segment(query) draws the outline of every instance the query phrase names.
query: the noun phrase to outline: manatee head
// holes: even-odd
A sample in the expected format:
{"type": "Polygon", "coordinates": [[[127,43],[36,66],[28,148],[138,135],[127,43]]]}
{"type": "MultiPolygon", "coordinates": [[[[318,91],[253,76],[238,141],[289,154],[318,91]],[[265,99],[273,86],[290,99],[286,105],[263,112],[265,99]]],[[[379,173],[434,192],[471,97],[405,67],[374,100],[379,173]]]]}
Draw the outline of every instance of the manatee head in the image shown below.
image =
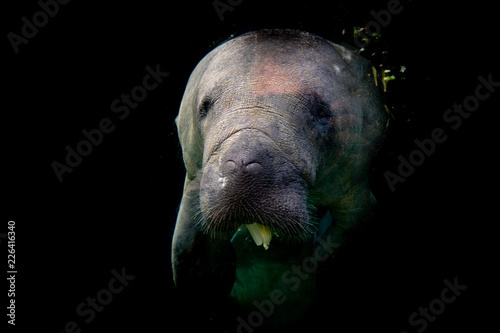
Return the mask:
{"type": "Polygon", "coordinates": [[[297,241],[309,239],[317,233],[317,211],[329,210],[333,217],[362,209],[362,200],[356,199],[361,187],[365,193],[369,162],[377,147],[386,121],[386,115],[374,80],[372,68],[365,60],[344,48],[312,34],[298,31],[280,30],[264,30],[245,34],[224,43],[209,53],[196,67],[189,80],[176,121],[187,171],[187,181],[199,181],[199,198],[195,207],[197,224],[205,233],[218,237],[232,234],[242,224],[258,226],[254,240],[276,237],[287,240],[297,241]]]}

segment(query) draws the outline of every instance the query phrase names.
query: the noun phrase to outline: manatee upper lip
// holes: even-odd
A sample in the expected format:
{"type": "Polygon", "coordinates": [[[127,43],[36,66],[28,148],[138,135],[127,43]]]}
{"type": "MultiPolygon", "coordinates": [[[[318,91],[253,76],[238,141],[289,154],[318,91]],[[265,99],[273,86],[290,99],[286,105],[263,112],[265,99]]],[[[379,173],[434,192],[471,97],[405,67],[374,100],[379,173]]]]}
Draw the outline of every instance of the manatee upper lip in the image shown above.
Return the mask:
{"type": "Polygon", "coordinates": [[[246,130],[250,130],[257,131],[263,134],[269,138],[267,134],[262,131],[258,129],[247,127],[243,128],[240,128],[234,129],[230,131],[215,143],[207,155],[205,162],[204,160],[204,164],[205,166],[215,153],[219,150],[223,143],[227,140],[232,136],[242,131],[246,130]]]}

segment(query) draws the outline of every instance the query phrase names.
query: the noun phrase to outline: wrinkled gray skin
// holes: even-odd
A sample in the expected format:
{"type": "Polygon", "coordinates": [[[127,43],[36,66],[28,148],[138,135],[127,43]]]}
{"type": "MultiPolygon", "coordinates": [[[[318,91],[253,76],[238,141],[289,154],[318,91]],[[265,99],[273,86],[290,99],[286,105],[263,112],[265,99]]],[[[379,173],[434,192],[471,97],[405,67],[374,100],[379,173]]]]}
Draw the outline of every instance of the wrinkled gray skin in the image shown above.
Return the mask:
{"type": "Polygon", "coordinates": [[[172,255],[174,279],[178,288],[198,299],[221,299],[230,294],[234,302],[250,312],[253,302],[270,298],[270,293],[277,288],[284,292],[287,302],[278,306],[267,321],[282,324],[293,321],[305,312],[314,295],[314,279],[307,277],[295,290],[281,275],[295,263],[301,264],[304,257],[312,255],[319,237],[341,243],[346,232],[368,216],[376,202],[367,184],[369,163],[378,147],[387,120],[371,67],[365,60],[346,49],[309,33],[285,30],[265,30],[245,34],[220,45],[201,60],[189,79],[176,122],[187,172],[183,196],[174,233],[172,255]],[[244,227],[233,237],[239,226],[256,222],[267,226],[273,231],[273,238],[268,251],[255,245],[244,227]],[[328,210],[333,218],[331,225],[319,225],[319,220],[328,210]]]}

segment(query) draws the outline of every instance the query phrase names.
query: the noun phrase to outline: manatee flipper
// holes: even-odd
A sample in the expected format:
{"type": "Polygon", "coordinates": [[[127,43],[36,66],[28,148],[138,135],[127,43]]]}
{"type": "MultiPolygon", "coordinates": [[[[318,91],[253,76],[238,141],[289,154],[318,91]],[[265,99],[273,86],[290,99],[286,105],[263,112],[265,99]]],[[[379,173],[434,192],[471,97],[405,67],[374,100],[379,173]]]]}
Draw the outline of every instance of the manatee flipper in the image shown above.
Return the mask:
{"type": "Polygon", "coordinates": [[[341,200],[337,200],[335,205],[330,207],[329,211],[332,220],[330,225],[316,240],[316,247],[323,241],[329,243],[334,242],[339,247],[349,242],[351,233],[356,231],[357,227],[365,221],[369,220],[373,216],[376,200],[369,187],[367,181],[355,187],[352,191],[344,196],[341,200]]]}
{"type": "Polygon", "coordinates": [[[221,239],[211,237],[200,229],[195,217],[196,207],[199,203],[199,179],[189,180],[187,178],[174,232],[172,248],[172,261],[174,280],[177,287],[188,300],[192,299],[198,302],[211,302],[215,299],[220,301],[224,294],[228,296],[234,283],[235,269],[235,255],[229,239],[221,239]]]}

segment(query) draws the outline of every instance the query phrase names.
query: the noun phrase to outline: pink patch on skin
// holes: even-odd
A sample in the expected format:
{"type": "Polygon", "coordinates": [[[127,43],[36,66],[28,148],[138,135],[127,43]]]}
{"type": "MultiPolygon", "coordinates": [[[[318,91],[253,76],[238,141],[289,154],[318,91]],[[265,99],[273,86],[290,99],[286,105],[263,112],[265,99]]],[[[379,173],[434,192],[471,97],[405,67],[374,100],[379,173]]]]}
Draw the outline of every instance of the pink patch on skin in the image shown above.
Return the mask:
{"type": "Polygon", "coordinates": [[[256,79],[254,86],[255,93],[258,95],[292,94],[297,93],[301,91],[300,79],[296,73],[290,73],[290,71],[277,64],[268,58],[262,60],[257,66],[253,75],[256,79]]]}

